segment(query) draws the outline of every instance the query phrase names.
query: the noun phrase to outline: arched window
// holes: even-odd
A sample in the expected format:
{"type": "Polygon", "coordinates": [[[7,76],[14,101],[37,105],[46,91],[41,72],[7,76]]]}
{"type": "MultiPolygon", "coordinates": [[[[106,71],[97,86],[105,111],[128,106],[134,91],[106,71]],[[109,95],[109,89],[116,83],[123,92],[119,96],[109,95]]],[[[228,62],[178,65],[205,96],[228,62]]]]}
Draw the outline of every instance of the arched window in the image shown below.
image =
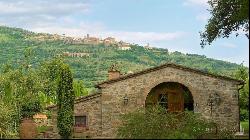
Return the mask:
{"type": "Polygon", "coordinates": [[[168,98],[167,94],[160,94],[159,96],[158,103],[160,106],[166,109],[168,108],[168,101],[167,96],[168,98]]]}

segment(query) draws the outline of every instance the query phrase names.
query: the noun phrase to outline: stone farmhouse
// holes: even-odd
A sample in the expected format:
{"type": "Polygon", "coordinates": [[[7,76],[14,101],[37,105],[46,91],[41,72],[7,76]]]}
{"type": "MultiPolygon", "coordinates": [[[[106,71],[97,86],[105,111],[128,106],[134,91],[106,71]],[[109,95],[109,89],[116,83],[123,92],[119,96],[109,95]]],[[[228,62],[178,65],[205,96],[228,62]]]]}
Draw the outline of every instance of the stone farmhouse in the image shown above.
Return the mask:
{"type": "MultiPolygon", "coordinates": [[[[218,125],[218,129],[228,128],[238,132],[240,127],[239,122],[239,86],[245,83],[242,81],[233,79],[228,77],[210,74],[199,70],[170,63],[168,63],[138,72],[125,75],[121,75],[119,71],[112,68],[108,71],[108,80],[100,83],[96,85],[97,92],[84,97],[79,98],[75,100],[75,104],[74,113],[75,117],[74,130],[74,136],[81,135],[87,136],[91,138],[115,138],[118,126],[121,124],[120,115],[134,110],[152,105],[158,104],[167,109],[168,112],[181,112],[187,109],[196,113],[201,113],[202,116],[208,119],[213,119],[218,125]]],[[[56,106],[51,106],[47,108],[53,112],[54,112],[52,116],[54,124],[56,125],[56,106]]]]}

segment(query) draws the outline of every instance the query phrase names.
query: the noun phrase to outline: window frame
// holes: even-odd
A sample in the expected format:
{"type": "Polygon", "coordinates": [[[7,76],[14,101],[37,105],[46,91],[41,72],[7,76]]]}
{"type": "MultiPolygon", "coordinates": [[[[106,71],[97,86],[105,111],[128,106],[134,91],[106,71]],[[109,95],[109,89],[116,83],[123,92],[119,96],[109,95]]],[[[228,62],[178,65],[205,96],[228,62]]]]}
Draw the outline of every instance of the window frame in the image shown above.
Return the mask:
{"type": "Polygon", "coordinates": [[[75,115],[74,118],[74,127],[88,127],[88,116],[86,115],[75,115]],[[82,124],[81,126],[81,124],[79,125],[76,124],[76,117],[85,117],[85,125],[82,124]]]}

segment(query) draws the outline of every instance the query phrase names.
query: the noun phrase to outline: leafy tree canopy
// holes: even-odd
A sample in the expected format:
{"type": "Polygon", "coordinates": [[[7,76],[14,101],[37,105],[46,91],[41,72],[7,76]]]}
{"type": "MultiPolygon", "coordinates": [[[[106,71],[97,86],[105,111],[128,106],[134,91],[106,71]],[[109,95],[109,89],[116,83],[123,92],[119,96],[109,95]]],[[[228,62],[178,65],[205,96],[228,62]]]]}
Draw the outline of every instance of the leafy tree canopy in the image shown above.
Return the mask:
{"type": "MultiPolygon", "coordinates": [[[[202,33],[200,33],[201,39],[201,46],[203,47],[208,44],[210,45],[216,38],[226,37],[228,38],[230,34],[234,31],[238,31],[242,28],[245,33],[248,39],[249,37],[249,32],[248,34],[249,28],[249,0],[209,0],[208,2],[211,8],[210,12],[212,16],[208,21],[208,23],[205,27],[205,31],[202,33]]],[[[235,35],[238,36],[238,34],[235,35]]]]}
{"type": "Polygon", "coordinates": [[[241,65],[235,73],[235,78],[241,80],[243,80],[245,82],[244,86],[239,88],[240,89],[239,92],[239,98],[240,114],[240,119],[241,121],[248,120],[249,118],[249,70],[242,65],[244,64],[241,64],[241,65]]]}

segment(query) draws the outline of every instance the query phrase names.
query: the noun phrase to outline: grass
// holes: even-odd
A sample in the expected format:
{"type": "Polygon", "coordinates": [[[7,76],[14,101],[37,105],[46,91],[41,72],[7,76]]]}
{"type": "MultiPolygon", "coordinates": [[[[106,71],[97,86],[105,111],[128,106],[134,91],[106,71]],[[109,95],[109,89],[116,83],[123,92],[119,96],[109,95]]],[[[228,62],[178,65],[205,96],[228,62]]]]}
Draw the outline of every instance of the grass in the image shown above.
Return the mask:
{"type": "Polygon", "coordinates": [[[48,127],[43,125],[44,126],[39,126],[37,127],[38,131],[38,133],[45,132],[48,130],[48,127]]]}
{"type": "Polygon", "coordinates": [[[248,133],[249,131],[249,120],[244,121],[240,122],[241,125],[244,129],[244,133],[248,133]]]}

